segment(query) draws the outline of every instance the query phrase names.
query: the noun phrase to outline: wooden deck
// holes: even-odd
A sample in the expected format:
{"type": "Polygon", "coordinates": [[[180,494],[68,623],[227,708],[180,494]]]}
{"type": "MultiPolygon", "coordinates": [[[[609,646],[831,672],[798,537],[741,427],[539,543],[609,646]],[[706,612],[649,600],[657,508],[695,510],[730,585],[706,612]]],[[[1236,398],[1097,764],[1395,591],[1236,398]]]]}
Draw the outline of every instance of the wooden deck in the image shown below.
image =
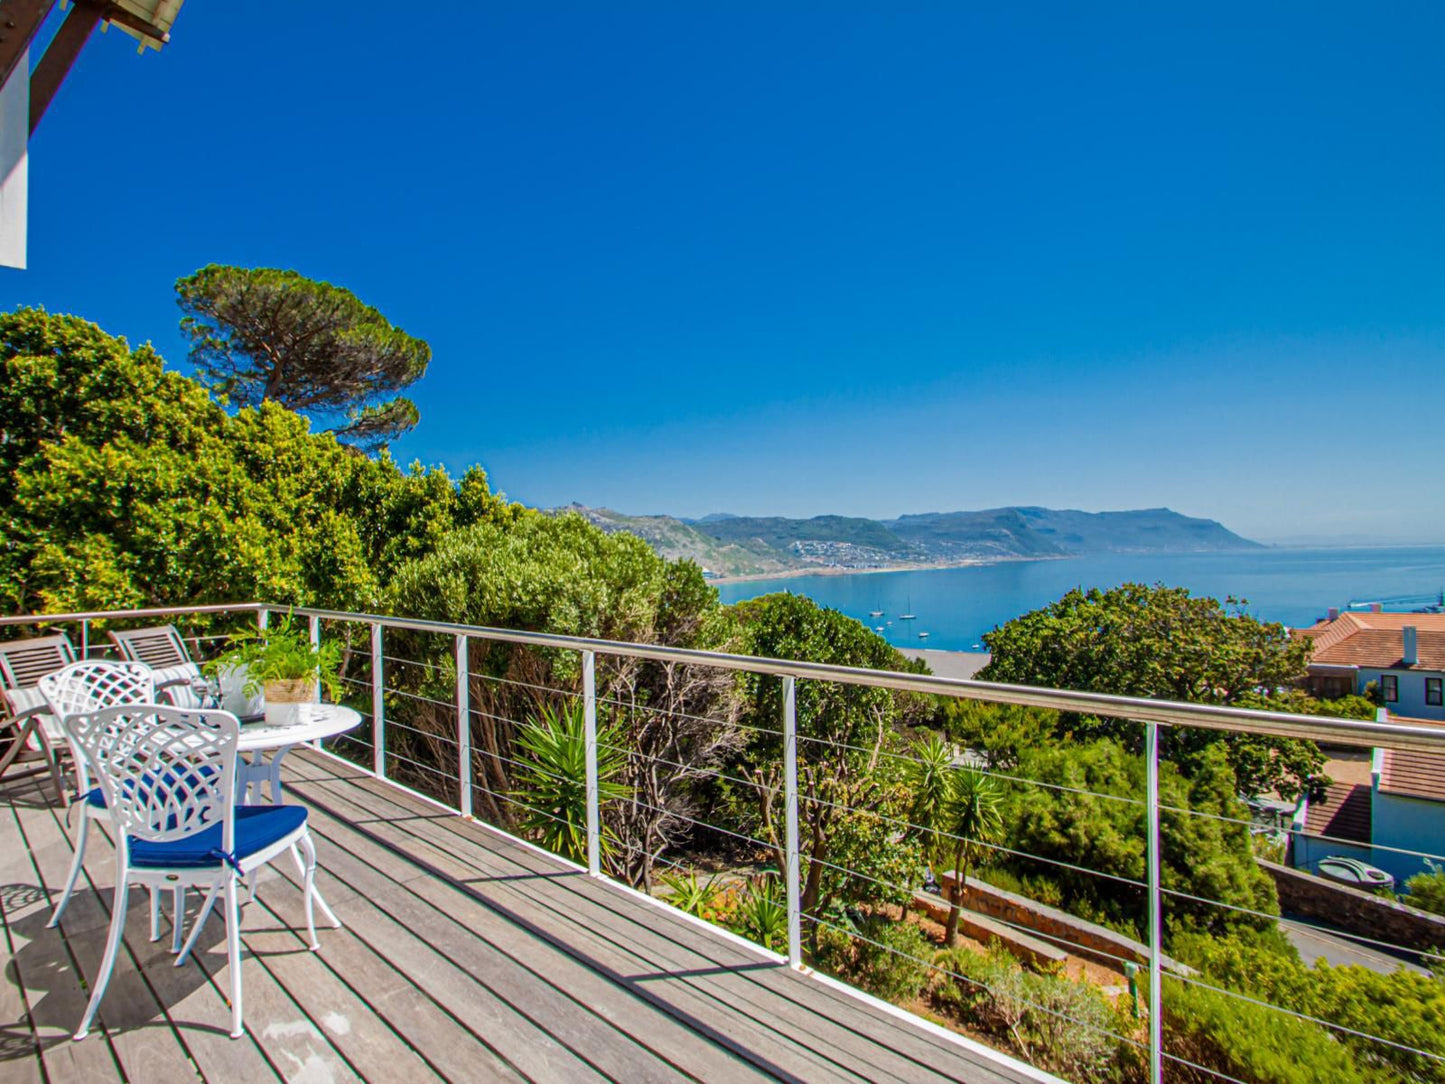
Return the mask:
{"type": "Polygon", "coordinates": [[[868,1080],[1018,1082],[1029,1076],[783,966],[678,915],[322,756],[305,754],[287,759],[288,799],[308,804],[322,869],[317,882],[346,928],[319,930],[322,949],[312,954],[294,930],[303,926],[293,866],[284,861],[261,880],[256,902],[243,909],[246,1037],[229,1040],[223,926],[213,918],[193,965],[171,967],[168,922],[160,944],[148,943],[145,899],[133,891],[126,942],[94,1032],[81,1043],[69,1040],[87,996],[77,976],[91,977],[101,954],[112,891],[110,847],[93,838],[86,873],[60,931],[43,928],[73,850],[64,817],[29,780],[0,789],[0,903],[7,958],[0,996],[0,1080],[230,1081],[435,1080],[627,1081],[868,1080]]]}

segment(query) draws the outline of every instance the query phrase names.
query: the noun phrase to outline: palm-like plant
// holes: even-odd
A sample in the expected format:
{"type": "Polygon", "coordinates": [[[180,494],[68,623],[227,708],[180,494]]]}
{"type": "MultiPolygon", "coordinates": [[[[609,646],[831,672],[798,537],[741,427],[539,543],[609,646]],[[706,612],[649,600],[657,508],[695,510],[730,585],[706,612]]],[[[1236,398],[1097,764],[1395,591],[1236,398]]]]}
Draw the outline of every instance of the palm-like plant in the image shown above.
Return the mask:
{"type": "Polygon", "coordinates": [[[916,743],[908,773],[910,821],[922,835],[924,849],[931,863],[950,862],[954,878],[947,897],[950,905],[945,931],[946,945],[955,945],[967,871],[987,844],[996,842],[1002,832],[1002,790],[993,779],[973,769],[954,767],[954,750],[936,734],[916,743]]]}
{"type": "MultiPolygon", "coordinates": [[[[580,703],[561,709],[545,706],[538,717],[523,723],[516,736],[517,762],[512,793],[522,807],[521,828],[536,835],[544,847],[575,861],[585,861],[587,833],[585,724],[580,703]]],[[[629,788],[616,780],[627,763],[617,727],[599,725],[597,739],[598,807],[630,797],[629,788]]],[[[616,836],[603,824],[600,837],[602,855],[609,858],[615,851],[616,836]]]]}
{"type": "Polygon", "coordinates": [[[956,769],[952,777],[951,795],[945,808],[942,831],[952,837],[953,882],[949,894],[950,907],[945,930],[945,944],[951,948],[956,942],[960,913],[968,870],[980,851],[1000,837],[1003,827],[1001,789],[993,779],[973,769],[956,769]]]}

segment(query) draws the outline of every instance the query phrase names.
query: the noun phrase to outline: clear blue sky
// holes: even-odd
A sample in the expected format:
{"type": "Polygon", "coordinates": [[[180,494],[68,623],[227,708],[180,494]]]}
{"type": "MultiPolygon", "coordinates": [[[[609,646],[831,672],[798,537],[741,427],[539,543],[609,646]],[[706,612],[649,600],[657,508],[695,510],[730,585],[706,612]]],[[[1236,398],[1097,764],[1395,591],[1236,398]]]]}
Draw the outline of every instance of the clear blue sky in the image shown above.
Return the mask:
{"type": "Polygon", "coordinates": [[[80,313],[185,365],[171,284],[208,261],[289,267],[348,286],[435,350],[429,375],[414,390],[423,421],[395,452],[455,469],[479,461],[508,495],[544,506],[575,500],[632,512],[879,515],[1021,503],[1100,509],[1168,505],[1267,539],[1335,533],[1445,542],[1445,123],[1445,5],[1213,5],[1187,13],[1081,4],[998,14],[981,5],[736,3],[681,15],[676,5],[425,4],[188,0],[165,52],[141,57],[118,31],[94,38],[31,145],[31,270],[0,273],[1,301],[80,313]]]}

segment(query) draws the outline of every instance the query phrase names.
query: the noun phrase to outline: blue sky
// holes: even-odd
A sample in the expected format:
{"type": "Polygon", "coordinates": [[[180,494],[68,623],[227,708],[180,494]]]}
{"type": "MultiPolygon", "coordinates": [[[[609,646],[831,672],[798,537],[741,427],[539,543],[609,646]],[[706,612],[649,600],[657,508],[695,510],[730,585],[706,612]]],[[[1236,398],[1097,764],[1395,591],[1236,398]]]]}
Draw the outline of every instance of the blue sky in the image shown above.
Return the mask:
{"type": "Polygon", "coordinates": [[[1102,509],[1167,505],[1266,539],[1336,534],[1445,542],[1445,425],[1445,135],[1441,5],[1210,5],[1205,12],[1080,5],[992,11],[948,4],[616,5],[189,2],[164,53],[140,56],[118,31],[94,38],[31,143],[31,270],[0,272],[0,301],[80,313],[185,365],[172,282],[209,261],[290,267],[349,287],[435,350],[430,373],[414,390],[423,421],[394,451],[455,469],[479,461],[508,495],[544,506],[575,500],[632,512],[879,515],[1019,503],[1102,509]]]}

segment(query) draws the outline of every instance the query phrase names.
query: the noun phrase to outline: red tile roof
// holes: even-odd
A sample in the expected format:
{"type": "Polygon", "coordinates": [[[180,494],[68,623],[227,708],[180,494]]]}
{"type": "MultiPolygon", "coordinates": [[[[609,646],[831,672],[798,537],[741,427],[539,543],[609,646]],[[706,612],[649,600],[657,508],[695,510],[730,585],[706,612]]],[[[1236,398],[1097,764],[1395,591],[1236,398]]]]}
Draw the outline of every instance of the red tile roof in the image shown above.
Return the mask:
{"type": "Polygon", "coordinates": [[[1309,802],[1306,820],[1306,831],[1312,834],[1370,844],[1372,829],[1372,787],[1368,784],[1332,783],[1327,789],[1323,800],[1309,802]]]}
{"type": "Polygon", "coordinates": [[[1445,754],[1388,750],[1383,750],[1380,790],[1384,792],[1445,802],[1445,754]]]}
{"type": "Polygon", "coordinates": [[[1357,666],[1384,669],[1416,669],[1445,671],[1445,614],[1347,613],[1332,621],[1322,621],[1309,628],[1296,630],[1295,635],[1310,638],[1315,645],[1310,662],[1319,664],[1357,666]],[[1403,664],[1403,630],[1407,625],[1417,628],[1417,662],[1410,668],[1403,664]]]}

